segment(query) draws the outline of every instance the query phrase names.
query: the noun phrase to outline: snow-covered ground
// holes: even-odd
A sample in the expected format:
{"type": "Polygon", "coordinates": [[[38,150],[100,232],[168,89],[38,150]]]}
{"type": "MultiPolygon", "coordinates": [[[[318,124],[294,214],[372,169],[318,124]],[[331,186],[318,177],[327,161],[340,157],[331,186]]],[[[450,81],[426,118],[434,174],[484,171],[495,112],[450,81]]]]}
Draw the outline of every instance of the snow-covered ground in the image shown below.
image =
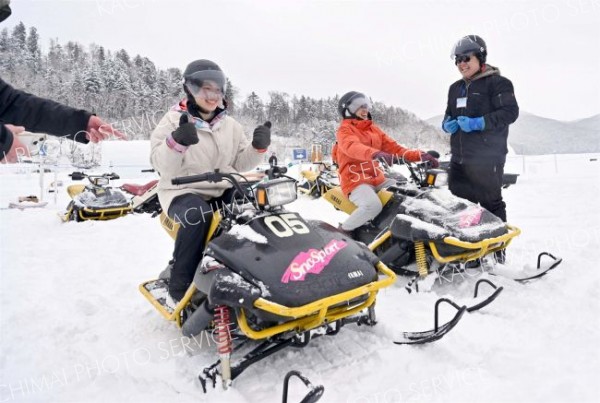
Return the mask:
{"type": "MultiPolygon", "coordinates": [[[[517,269],[526,263],[533,264],[537,253],[545,249],[565,259],[561,266],[543,279],[524,285],[494,277],[505,290],[495,302],[478,313],[467,314],[452,332],[436,343],[415,347],[392,344],[402,331],[430,329],[433,324],[433,302],[443,294],[467,303],[473,283],[457,281],[450,287],[434,287],[434,291],[409,295],[404,289],[405,278],[380,293],[377,303],[378,325],[372,328],[347,325],[337,336],[316,339],[304,349],[288,349],[249,368],[227,392],[218,388],[203,395],[196,377],[202,368],[216,360],[214,341],[206,338],[192,341],[181,337],[175,325],[164,320],[137,290],[139,283],[156,277],[171,256],[172,242],[156,220],[146,215],[133,215],[107,222],[62,223],[58,216],[69,200],[64,187],[56,194],[44,193],[49,205],[42,209],[14,210],[5,208],[20,195],[39,194],[39,176],[29,168],[0,166],[0,402],[25,401],[98,402],[115,401],[164,402],[211,401],[268,402],[281,400],[283,375],[292,368],[303,372],[315,384],[325,385],[324,402],[365,402],[600,401],[598,378],[600,371],[600,273],[597,266],[600,259],[600,161],[590,161],[598,155],[560,155],[510,159],[506,171],[522,173],[516,185],[504,191],[510,222],[524,231],[509,248],[507,268],[517,269]]],[[[147,144],[141,142],[136,146],[126,143],[103,143],[104,163],[114,165],[96,172],[115,171],[125,179],[114,183],[151,181],[154,174],[140,174],[147,161],[147,144]]],[[[344,216],[324,201],[301,198],[289,208],[336,225],[344,216]]],[[[303,388],[296,379],[291,386],[291,401],[299,401],[303,388]]],[[[56,178],[69,185],[68,168],[62,167],[56,178]]],[[[44,185],[54,180],[54,174],[45,174],[44,185]]],[[[442,309],[444,320],[453,313],[442,309]]]]}

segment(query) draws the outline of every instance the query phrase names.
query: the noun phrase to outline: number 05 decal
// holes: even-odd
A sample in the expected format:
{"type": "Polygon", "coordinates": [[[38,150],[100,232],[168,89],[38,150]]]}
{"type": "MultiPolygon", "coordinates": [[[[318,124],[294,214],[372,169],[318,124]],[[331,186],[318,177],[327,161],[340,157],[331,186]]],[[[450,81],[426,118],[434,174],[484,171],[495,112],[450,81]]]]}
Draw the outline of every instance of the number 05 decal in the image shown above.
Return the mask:
{"type": "Polygon", "coordinates": [[[304,234],[309,233],[309,229],[299,218],[295,213],[288,213],[286,214],[269,216],[264,219],[265,223],[274,234],[282,238],[291,236],[295,233],[300,234],[304,234]]]}

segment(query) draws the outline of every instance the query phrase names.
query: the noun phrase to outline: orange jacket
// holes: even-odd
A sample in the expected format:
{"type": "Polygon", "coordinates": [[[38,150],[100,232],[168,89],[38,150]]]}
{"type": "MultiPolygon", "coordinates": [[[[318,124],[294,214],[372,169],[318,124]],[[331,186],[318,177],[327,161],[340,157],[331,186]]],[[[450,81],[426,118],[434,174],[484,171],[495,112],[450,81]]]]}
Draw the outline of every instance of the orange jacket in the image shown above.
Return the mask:
{"type": "Polygon", "coordinates": [[[343,193],[348,196],[350,192],[360,184],[369,184],[373,186],[377,186],[384,182],[385,178],[378,161],[373,161],[373,154],[382,151],[394,155],[394,159],[400,161],[404,159],[411,162],[421,161],[421,151],[408,149],[402,146],[386,134],[370,120],[344,119],[341,123],[336,134],[337,144],[335,148],[333,158],[338,162],[340,182],[343,193]]]}

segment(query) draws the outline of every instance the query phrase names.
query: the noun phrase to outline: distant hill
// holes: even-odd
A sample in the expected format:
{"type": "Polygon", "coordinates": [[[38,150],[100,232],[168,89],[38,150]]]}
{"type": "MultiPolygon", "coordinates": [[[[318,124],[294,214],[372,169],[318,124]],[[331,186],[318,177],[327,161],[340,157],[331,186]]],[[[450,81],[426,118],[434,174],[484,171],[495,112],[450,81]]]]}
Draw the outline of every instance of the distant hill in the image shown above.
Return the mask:
{"type": "Polygon", "coordinates": [[[574,126],[582,129],[593,130],[597,131],[600,130],[600,114],[598,114],[591,117],[570,122],[568,123],[574,126]]]}
{"type": "MultiPolygon", "coordinates": [[[[542,117],[526,112],[521,112],[519,118],[510,128],[509,141],[510,146],[517,154],[526,155],[558,154],[577,153],[600,152],[600,114],[588,118],[567,122],[542,117]]],[[[425,121],[439,128],[443,118],[440,114],[425,121]]]]}

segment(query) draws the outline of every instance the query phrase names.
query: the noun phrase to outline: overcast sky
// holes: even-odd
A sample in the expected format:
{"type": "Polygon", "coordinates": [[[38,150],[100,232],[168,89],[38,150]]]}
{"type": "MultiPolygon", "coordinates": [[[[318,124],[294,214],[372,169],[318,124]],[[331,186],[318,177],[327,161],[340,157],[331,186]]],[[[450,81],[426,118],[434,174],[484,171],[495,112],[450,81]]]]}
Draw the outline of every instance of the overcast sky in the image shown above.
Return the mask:
{"type": "Polygon", "coordinates": [[[500,68],[502,74],[513,81],[516,95],[522,110],[558,120],[574,120],[600,113],[600,0],[528,1],[366,1],[325,1],[83,0],[12,0],[13,15],[1,25],[11,28],[21,20],[27,27],[36,26],[46,48],[50,38],[58,38],[61,43],[74,40],[86,45],[96,43],[110,50],[126,49],[132,56],[138,54],[148,57],[160,67],[183,67],[193,59],[206,58],[217,62],[243,95],[255,90],[266,101],[268,91],[274,90],[320,98],[355,90],[365,92],[375,100],[406,108],[424,119],[444,113],[448,86],[460,77],[449,54],[453,43],[463,35],[475,33],[483,37],[488,45],[488,62],[500,68]]]}

